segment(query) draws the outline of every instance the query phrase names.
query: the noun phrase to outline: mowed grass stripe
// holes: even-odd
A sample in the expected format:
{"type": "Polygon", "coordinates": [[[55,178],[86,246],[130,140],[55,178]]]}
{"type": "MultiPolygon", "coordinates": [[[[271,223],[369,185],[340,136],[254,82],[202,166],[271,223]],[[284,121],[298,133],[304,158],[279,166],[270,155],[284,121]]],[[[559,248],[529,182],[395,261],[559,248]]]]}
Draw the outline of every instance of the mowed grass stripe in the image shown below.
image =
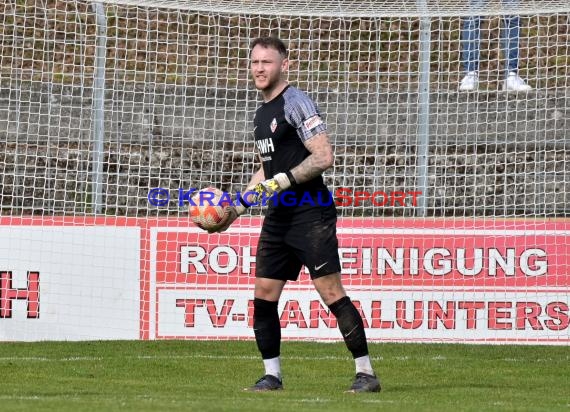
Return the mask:
{"type": "Polygon", "coordinates": [[[102,342],[68,342],[0,343],[0,372],[3,378],[0,387],[0,410],[5,411],[43,410],[48,411],[114,410],[129,411],[191,410],[218,411],[322,411],[324,407],[327,412],[352,410],[483,411],[509,410],[526,411],[569,411],[570,349],[566,346],[534,346],[431,344],[370,344],[374,364],[383,382],[383,391],[378,394],[345,394],[354,374],[353,362],[343,343],[283,342],[282,350],[285,391],[273,393],[253,394],[242,391],[264,373],[254,341],[106,341],[102,342]]]}

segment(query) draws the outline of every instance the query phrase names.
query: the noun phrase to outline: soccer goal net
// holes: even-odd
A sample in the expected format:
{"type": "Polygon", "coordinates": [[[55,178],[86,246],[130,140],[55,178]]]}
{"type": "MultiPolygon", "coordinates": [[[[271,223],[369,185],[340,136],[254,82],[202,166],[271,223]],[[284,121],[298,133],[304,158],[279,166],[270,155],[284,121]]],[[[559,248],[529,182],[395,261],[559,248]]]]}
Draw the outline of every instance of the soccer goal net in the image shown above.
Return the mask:
{"type": "MultiPolygon", "coordinates": [[[[338,209],[338,234],[343,283],[363,318],[371,341],[569,344],[570,256],[570,8],[567,1],[345,1],[187,0],[153,1],[5,0],[0,5],[0,234],[0,340],[167,339],[251,339],[256,247],[265,208],[253,207],[224,234],[208,234],[189,220],[189,199],[194,189],[215,187],[232,194],[244,189],[259,164],[253,136],[253,114],[262,101],[249,76],[250,41],[259,36],[279,36],[289,49],[288,82],[307,93],[319,107],[335,152],[334,166],[323,174],[338,209]]],[[[288,283],[278,306],[283,335],[287,339],[341,340],[334,318],[314,290],[307,270],[302,268],[298,281],[288,283]]]]}

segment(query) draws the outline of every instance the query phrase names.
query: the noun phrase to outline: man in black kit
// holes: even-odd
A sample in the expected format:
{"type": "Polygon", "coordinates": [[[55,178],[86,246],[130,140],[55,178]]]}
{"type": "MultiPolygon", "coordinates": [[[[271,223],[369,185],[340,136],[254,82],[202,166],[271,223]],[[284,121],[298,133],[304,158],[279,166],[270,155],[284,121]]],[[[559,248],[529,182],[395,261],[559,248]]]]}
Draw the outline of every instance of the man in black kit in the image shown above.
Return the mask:
{"type": "Polygon", "coordinates": [[[223,221],[209,232],[223,232],[246,210],[247,206],[262,199],[271,198],[261,232],[256,255],[256,273],[254,299],[254,331],[257,345],[265,367],[265,375],[246,391],[265,391],[282,389],[280,358],[281,328],[278,313],[278,302],[286,282],[297,280],[302,264],[307,267],[314,285],[324,302],[335,316],[347,347],[355,359],[356,376],[349,392],[380,392],[380,384],[371,365],[363,322],[359,313],[345,291],[341,281],[336,230],[337,215],[334,202],[323,202],[331,196],[323,181],[322,173],[333,165],[333,151],[323,122],[314,102],[304,93],[284,80],[288,67],[287,49],[283,42],[275,37],[256,38],[251,44],[250,53],[251,74],[256,87],[261,93],[264,101],[255,113],[254,124],[255,141],[262,165],[252,178],[246,190],[235,206],[226,207],[223,221]],[[279,193],[288,195],[287,202],[279,201],[279,193]]]}

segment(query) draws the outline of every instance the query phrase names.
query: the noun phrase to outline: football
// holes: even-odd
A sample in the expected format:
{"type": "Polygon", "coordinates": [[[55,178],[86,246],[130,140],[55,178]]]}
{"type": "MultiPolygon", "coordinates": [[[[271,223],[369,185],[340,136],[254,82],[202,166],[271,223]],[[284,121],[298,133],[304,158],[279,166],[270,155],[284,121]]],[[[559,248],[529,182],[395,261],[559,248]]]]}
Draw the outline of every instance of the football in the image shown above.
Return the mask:
{"type": "Polygon", "coordinates": [[[230,205],[229,201],[222,199],[224,192],[217,188],[213,187],[207,187],[194,194],[191,198],[194,205],[191,204],[189,208],[190,219],[199,227],[205,230],[211,229],[220,223],[224,215],[224,208],[230,205]]]}

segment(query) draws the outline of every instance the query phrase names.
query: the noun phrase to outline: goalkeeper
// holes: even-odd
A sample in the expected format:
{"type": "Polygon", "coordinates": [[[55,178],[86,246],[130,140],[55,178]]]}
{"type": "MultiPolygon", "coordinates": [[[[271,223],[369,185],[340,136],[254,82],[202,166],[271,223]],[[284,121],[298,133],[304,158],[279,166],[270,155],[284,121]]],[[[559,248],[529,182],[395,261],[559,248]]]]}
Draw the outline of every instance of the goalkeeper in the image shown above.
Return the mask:
{"type": "Polygon", "coordinates": [[[261,93],[263,100],[254,117],[254,136],[262,166],[253,176],[237,206],[226,207],[223,222],[209,232],[224,232],[246,209],[248,204],[257,203],[261,197],[271,199],[261,231],[256,256],[256,273],[254,299],[254,330],[256,342],[265,366],[265,375],[246,390],[259,391],[283,389],[280,360],[281,327],[278,312],[278,302],[286,282],[297,280],[302,264],[307,267],[314,285],[324,302],[335,316],[347,347],[355,360],[356,376],[349,392],[376,392],[380,390],[380,384],[371,365],[362,318],[346,293],[341,282],[336,226],[337,218],[334,202],[323,205],[322,199],[328,199],[331,195],[323,181],[322,173],[333,165],[333,151],[326,132],[326,127],[313,101],[304,93],[289,84],[284,78],[288,68],[287,48],[278,38],[255,38],[250,47],[250,70],[255,86],[261,93]],[[277,195],[285,190],[294,197],[284,204],[275,200],[277,195]],[[313,202],[302,201],[308,196],[312,198],[313,202]]]}

